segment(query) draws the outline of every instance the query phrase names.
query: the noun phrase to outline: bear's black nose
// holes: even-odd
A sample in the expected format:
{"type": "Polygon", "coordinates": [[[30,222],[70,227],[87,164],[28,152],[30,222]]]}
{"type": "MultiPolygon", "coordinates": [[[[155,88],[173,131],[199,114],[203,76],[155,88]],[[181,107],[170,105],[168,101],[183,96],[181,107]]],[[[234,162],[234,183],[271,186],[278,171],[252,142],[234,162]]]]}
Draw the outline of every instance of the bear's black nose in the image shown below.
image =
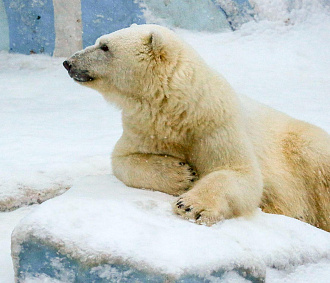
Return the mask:
{"type": "Polygon", "coordinates": [[[65,68],[66,69],[68,70],[66,71],[70,71],[71,67],[71,65],[68,61],[64,61],[63,64],[63,65],[65,68]]]}

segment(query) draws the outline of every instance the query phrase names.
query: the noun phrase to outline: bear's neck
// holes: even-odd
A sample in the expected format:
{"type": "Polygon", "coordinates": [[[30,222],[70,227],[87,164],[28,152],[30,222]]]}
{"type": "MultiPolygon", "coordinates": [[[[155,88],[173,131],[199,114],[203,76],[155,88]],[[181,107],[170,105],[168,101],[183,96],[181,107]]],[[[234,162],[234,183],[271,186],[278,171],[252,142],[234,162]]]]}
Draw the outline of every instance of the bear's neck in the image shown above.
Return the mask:
{"type": "Polygon", "coordinates": [[[213,131],[221,126],[228,119],[230,119],[227,109],[232,109],[230,115],[234,115],[236,106],[236,95],[226,81],[220,77],[213,82],[212,86],[206,83],[201,83],[185,93],[173,91],[169,91],[166,95],[162,95],[156,92],[152,95],[153,99],[132,100],[130,104],[123,107],[122,117],[124,131],[129,131],[140,136],[153,136],[173,142],[184,143],[197,135],[213,131]]]}
{"type": "Polygon", "coordinates": [[[157,138],[171,140],[186,137],[191,127],[188,117],[190,111],[187,105],[177,103],[175,104],[165,98],[164,100],[155,102],[142,101],[135,103],[133,107],[123,108],[122,117],[124,131],[131,131],[140,136],[148,135],[157,138]]]}

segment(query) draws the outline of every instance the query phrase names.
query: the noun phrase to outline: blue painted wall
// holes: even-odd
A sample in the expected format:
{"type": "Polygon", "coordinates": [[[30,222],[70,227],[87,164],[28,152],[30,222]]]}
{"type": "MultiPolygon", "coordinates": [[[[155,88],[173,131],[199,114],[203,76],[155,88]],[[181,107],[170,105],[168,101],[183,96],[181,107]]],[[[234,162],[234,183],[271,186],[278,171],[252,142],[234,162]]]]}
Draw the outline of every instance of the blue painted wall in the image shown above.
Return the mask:
{"type": "Polygon", "coordinates": [[[128,0],[121,1],[115,0],[100,1],[95,1],[81,0],[82,19],[83,27],[83,46],[85,47],[94,44],[96,39],[102,35],[113,32],[120,29],[128,27],[133,23],[140,24],[146,23],[145,19],[144,19],[142,10],[140,6],[136,1],[128,0]]]}
{"type": "Polygon", "coordinates": [[[0,0],[0,41],[0,50],[9,50],[9,32],[8,21],[4,5],[2,0],[0,0]]]}
{"type": "Polygon", "coordinates": [[[56,2],[57,14],[54,16],[54,4],[56,0],[0,0],[0,50],[7,50],[24,54],[39,53],[53,54],[70,55],[77,45],[63,44],[63,38],[73,38],[85,47],[94,43],[99,36],[127,27],[133,23],[142,24],[147,22],[152,23],[164,24],[168,26],[203,31],[217,31],[235,29],[245,22],[253,18],[246,10],[253,11],[248,0],[234,0],[230,1],[222,0],[97,0],[93,1],[81,0],[68,0],[64,2],[56,2]],[[70,29],[77,27],[76,21],[81,21],[82,29],[70,34],[70,29]],[[71,5],[75,14],[65,13],[71,5]],[[67,29],[63,23],[63,18],[67,20],[67,29]],[[55,43],[60,37],[62,41],[55,43]],[[54,20],[58,20],[56,26],[54,20]],[[58,11],[63,11],[60,15],[58,11]]]}
{"type": "MultiPolygon", "coordinates": [[[[17,282],[24,282],[26,277],[37,277],[41,275],[45,275],[53,279],[59,280],[61,282],[92,282],[97,283],[120,282],[148,282],[161,283],[166,281],[172,275],[150,270],[138,270],[137,268],[130,266],[129,262],[123,262],[103,259],[102,262],[95,261],[94,266],[89,266],[85,265],[77,259],[73,259],[61,253],[58,249],[53,247],[51,243],[42,243],[35,239],[28,239],[20,245],[20,253],[18,258],[14,258],[14,264],[19,268],[16,270],[17,282]],[[108,271],[111,267],[111,272],[108,271]]],[[[220,269],[207,276],[199,276],[195,274],[187,274],[172,282],[188,283],[222,282],[227,270],[220,269]]],[[[264,276],[253,276],[251,271],[242,267],[238,267],[232,270],[238,279],[245,280],[255,283],[265,282],[264,276]]]]}
{"type": "Polygon", "coordinates": [[[214,1],[208,0],[169,0],[165,1],[153,0],[144,0],[147,9],[160,21],[168,26],[172,26],[191,30],[204,31],[214,31],[216,32],[225,30],[230,28],[229,24],[224,13],[214,1]]]}
{"type": "Polygon", "coordinates": [[[52,0],[3,0],[5,7],[8,19],[10,46],[10,51],[26,54],[35,53],[43,53],[52,54],[55,46],[54,13],[52,0]]]}

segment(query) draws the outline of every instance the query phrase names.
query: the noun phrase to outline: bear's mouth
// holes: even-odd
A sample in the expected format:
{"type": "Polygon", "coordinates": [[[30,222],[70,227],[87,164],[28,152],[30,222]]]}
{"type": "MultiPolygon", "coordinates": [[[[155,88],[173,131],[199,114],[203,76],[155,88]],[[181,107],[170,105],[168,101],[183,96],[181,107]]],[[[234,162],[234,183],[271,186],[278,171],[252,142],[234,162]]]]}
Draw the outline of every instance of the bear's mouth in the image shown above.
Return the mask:
{"type": "Polygon", "coordinates": [[[82,70],[84,71],[80,71],[70,70],[69,73],[70,77],[74,79],[75,81],[80,82],[87,82],[92,81],[95,79],[89,75],[88,72],[89,71],[82,70]]]}

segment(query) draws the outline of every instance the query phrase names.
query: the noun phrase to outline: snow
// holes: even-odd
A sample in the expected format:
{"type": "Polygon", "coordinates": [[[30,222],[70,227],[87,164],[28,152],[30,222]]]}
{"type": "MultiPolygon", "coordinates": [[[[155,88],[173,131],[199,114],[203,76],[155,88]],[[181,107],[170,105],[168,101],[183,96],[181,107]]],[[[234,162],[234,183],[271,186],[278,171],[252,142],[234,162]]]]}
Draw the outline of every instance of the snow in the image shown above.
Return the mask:
{"type": "Polygon", "coordinates": [[[330,260],[330,238],[328,233],[294,219],[278,215],[265,214],[258,210],[252,217],[232,219],[210,227],[195,224],[180,218],[172,213],[172,204],[176,198],[162,193],[142,190],[127,187],[111,175],[85,177],[66,193],[40,205],[17,226],[13,233],[12,249],[14,258],[20,251],[20,243],[36,238],[59,249],[63,253],[78,259],[87,264],[118,260],[134,266],[139,269],[169,274],[175,278],[188,274],[196,274],[200,276],[206,276],[220,269],[231,269],[241,267],[252,271],[255,275],[264,276],[266,269],[292,271],[298,265],[317,262],[324,258],[330,260]]]}
{"type": "MultiPolygon", "coordinates": [[[[112,106],[107,105],[95,91],[77,85],[67,75],[61,64],[63,59],[36,55],[26,56],[0,52],[0,137],[0,211],[11,210],[22,205],[41,202],[60,194],[74,184],[73,188],[60,197],[50,200],[43,204],[0,213],[0,282],[13,282],[13,273],[10,255],[10,234],[17,222],[25,215],[30,215],[22,223],[40,223],[39,231],[63,238],[68,244],[68,252],[77,251],[84,245],[90,248],[85,252],[92,256],[106,247],[118,247],[117,252],[130,256],[135,261],[143,261],[178,275],[184,268],[201,268],[207,258],[209,266],[214,267],[218,264],[231,264],[231,260],[258,266],[260,270],[267,266],[267,282],[328,282],[330,277],[329,234],[308,225],[286,217],[269,215],[258,212],[250,219],[238,219],[226,221],[210,228],[183,221],[172,214],[170,207],[173,198],[156,192],[149,192],[127,188],[111,175],[110,154],[121,133],[120,112],[112,106]],[[133,227],[137,229],[140,245],[131,244],[133,227]],[[151,247],[163,253],[164,257],[160,258],[149,252],[151,247]],[[111,234],[118,230],[127,231],[118,238],[111,234]],[[218,250],[219,262],[214,258],[214,246],[218,250]],[[116,224],[115,230],[101,223],[116,224]],[[97,222],[95,216],[101,214],[105,216],[97,222]],[[193,244],[202,238],[197,247],[191,248],[193,244]],[[280,269],[269,268],[272,263],[280,269]],[[166,241],[168,237],[173,239],[171,244],[166,241]],[[160,243],[152,242],[156,237],[160,243]],[[163,249],[161,243],[170,249],[163,249]],[[46,220],[53,225],[45,225],[46,220]],[[78,236],[81,231],[85,237],[78,236]],[[71,207],[67,202],[71,198],[71,207]],[[173,254],[177,260],[172,261],[173,254]],[[95,234],[99,230],[104,232],[95,234]]],[[[194,46],[209,64],[223,74],[237,91],[291,115],[319,126],[330,132],[330,100],[329,96],[330,86],[330,16],[322,14],[315,14],[304,21],[300,20],[295,24],[285,24],[280,17],[272,21],[245,24],[239,31],[214,34],[177,30],[182,37],[194,46]]],[[[47,278],[39,278],[41,282],[47,282],[47,278]]],[[[39,282],[33,277],[30,282],[39,282]]]]}
{"type": "Polygon", "coordinates": [[[323,14],[325,10],[330,11],[329,8],[330,8],[328,0],[268,0],[248,0],[254,8],[255,16],[258,20],[266,20],[278,22],[279,21],[289,23],[298,23],[305,22],[311,15],[319,14],[323,14]]]}
{"type": "Polygon", "coordinates": [[[1,137],[5,137],[0,140],[1,155],[0,164],[0,211],[9,210],[25,204],[40,202],[64,191],[73,185],[73,180],[88,174],[103,174],[110,171],[109,164],[110,153],[121,132],[120,112],[105,103],[101,97],[91,90],[82,87],[72,82],[62,66],[63,59],[56,59],[44,56],[34,56],[14,55],[1,52],[0,61],[6,63],[0,65],[0,76],[1,94],[0,98],[2,109],[0,116],[1,123],[0,130],[1,137]]]}

